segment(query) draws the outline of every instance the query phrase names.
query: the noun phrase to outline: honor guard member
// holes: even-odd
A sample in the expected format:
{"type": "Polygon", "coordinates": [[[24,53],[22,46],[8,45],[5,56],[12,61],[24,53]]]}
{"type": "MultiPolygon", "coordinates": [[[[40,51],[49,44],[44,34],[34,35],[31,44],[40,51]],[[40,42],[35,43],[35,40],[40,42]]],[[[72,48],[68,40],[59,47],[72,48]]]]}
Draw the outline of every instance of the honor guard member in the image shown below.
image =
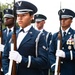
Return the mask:
{"type": "MultiPolygon", "coordinates": [[[[45,30],[44,27],[45,21],[47,18],[45,15],[41,14],[36,14],[34,17],[35,22],[36,26],[36,29],[42,32],[43,34],[48,47],[49,47],[52,35],[50,31],[50,33],[45,30]]],[[[43,72],[44,70],[44,75],[48,75],[48,69],[44,69],[43,72]]]]}
{"type": "MultiPolygon", "coordinates": [[[[13,10],[11,9],[4,9],[3,13],[4,11],[4,23],[6,27],[6,29],[5,27],[2,31],[3,37],[2,41],[3,39],[2,43],[4,44],[0,46],[0,51],[2,51],[3,53],[4,49],[4,45],[6,44],[7,38],[11,31],[12,34],[13,30],[14,22],[14,17],[13,10]]],[[[16,27],[16,31],[17,30],[20,28],[16,27]]]]}
{"type": "Polygon", "coordinates": [[[44,69],[47,65],[48,61],[47,49],[46,51],[47,48],[46,43],[44,39],[42,34],[40,34],[40,32],[34,29],[32,25],[31,27],[31,22],[33,18],[33,16],[37,11],[37,7],[33,4],[29,2],[25,1],[19,1],[15,3],[17,16],[17,20],[18,24],[20,27],[19,32],[18,30],[17,43],[17,50],[15,51],[11,51],[10,48],[11,41],[9,40],[7,41],[9,41],[6,45],[4,49],[2,60],[4,74],[6,75],[10,72],[8,72],[9,64],[8,66],[9,62],[8,57],[11,61],[12,60],[16,61],[17,69],[17,75],[43,75],[42,70],[43,67],[44,69]],[[39,45],[36,45],[37,44],[39,45]]]}
{"type": "MultiPolygon", "coordinates": [[[[7,38],[11,31],[12,34],[13,30],[14,22],[14,17],[13,10],[11,9],[4,9],[3,13],[4,11],[4,23],[6,27],[6,28],[3,29],[2,32],[3,37],[2,42],[2,44],[0,46],[0,51],[2,51],[3,53],[4,49],[4,46],[7,40],[7,38]]],[[[17,30],[20,28],[16,27],[17,30]]]]}
{"type": "Polygon", "coordinates": [[[36,25],[36,29],[42,32],[43,32],[43,34],[47,43],[48,47],[49,47],[52,35],[50,31],[50,33],[45,30],[44,27],[45,21],[47,18],[45,15],[41,14],[36,14],[34,17],[34,18],[36,25]]]}
{"type": "MultiPolygon", "coordinates": [[[[3,30],[3,44],[5,44],[9,33],[12,32],[13,32],[14,22],[14,15],[13,11],[15,10],[9,9],[4,9],[3,13],[4,11],[4,24],[6,28],[4,29],[3,30]]],[[[17,25],[16,30],[18,30],[19,29],[17,25]]]]}
{"type": "Polygon", "coordinates": [[[75,75],[75,50],[74,46],[75,42],[74,43],[75,30],[72,29],[71,26],[72,21],[75,16],[75,14],[72,10],[68,9],[62,9],[58,11],[59,19],[61,24],[61,28],[62,40],[62,50],[60,50],[60,47],[58,51],[57,49],[58,43],[57,45],[58,37],[58,33],[60,32],[55,33],[52,37],[52,41],[50,46],[49,48],[49,52],[51,67],[54,72],[55,68],[54,68],[56,65],[55,61],[56,63],[56,56],[59,57],[61,57],[60,66],[60,75],[75,75]],[[64,33],[66,34],[63,34],[64,33]]]}

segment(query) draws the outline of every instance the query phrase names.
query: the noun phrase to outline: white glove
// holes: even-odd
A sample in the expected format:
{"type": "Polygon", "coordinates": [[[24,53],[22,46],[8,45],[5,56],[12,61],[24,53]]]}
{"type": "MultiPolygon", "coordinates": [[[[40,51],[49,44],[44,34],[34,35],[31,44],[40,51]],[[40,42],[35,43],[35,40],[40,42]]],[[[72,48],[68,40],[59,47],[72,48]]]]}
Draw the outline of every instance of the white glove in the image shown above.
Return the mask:
{"type": "Polygon", "coordinates": [[[56,56],[60,57],[65,58],[65,52],[62,50],[57,50],[56,52],[56,56]]]}
{"type": "Polygon", "coordinates": [[[4,74],[7,75],[8,75],[8,73],[4,74]]]}
{"type": "Polygon", "coordinates": [[[20,63],[22,60],[22,56],[18,53],[20,52],[14,51],[10,51],[9,55],[9,59],[12,60],[16,61],[16,63],[20,63]]]}
{"type": "Polygon", "coordinates": [[[4,50],[4,45],[2,44],[0,44],[0,51],[3,52],[4,50]]]}

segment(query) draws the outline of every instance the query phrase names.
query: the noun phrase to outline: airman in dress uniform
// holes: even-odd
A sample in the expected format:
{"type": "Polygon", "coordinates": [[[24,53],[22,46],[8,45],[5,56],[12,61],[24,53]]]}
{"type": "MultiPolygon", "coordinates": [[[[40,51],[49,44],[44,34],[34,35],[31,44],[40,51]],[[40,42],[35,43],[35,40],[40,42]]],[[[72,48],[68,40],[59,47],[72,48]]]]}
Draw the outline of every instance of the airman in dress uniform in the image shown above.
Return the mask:
{"type": "Polygon", "coordinates": [[[42,32],[43,32],[43,34],[45,37],[45,39],[47,43],[48,47],[49,47],[52,35],[52,33],[51,32],[47,32],[44,28],[45,21],[47,18],[45,15],[41,14],[36,14],[34,17],[34,18],[36,25],[36,29],[42,32]]]}
{"type": "MultiPolygon", "coordinates": [[[[6,27],[6,29],[5,27],[2,31],[2,37],[3,35],[2,40],[2,44],[0,46],[0,51],[4,52],[2,51],[4,51],[4,46],[6,43],[8,35],[13,32],[14,24],[14,17],[13,10],[11,9],[4,9],[3,13],[4,11],[4,17],[3,15],[4,19],[4,23],[6,27]]],[[[16,31],[17,30],[20,28],[16,27],[16,31]]]]}
{"type": "MultiPolygon", "coordinates": [[[[45,15],[41,14],[37,14],[34,16],[34,20],[36,25],[36,29],[41,32],[43,33],[44,37],[48,47],[49,47],[52,35],[52,33],[51,32],[47,32],[44,28],[45,20],[47,20],[47,17],[45,15]]],[[[48,75],[48,69],[43,69],[44,75],[48,75]]]]}
{"type": "MultiPolygon", "coordinates": [[[[3,29],[3,44],[5,44],[9,33],[12,32],[13,32],[14,24],[14,10],[10,9],[4,9],[3,13],[4,11],[4,24],[6,28],[3,29]]],[[[18,28],[20,27],[16,26],[16,30],[20,29],[18,28]]]]}
{"type": "Polygon", "coordinates": [[[75,75],[75,67],[74,69],[75,65],[75,50],[74,46],[75,42],[74,43],[75,36],[74,38],[75,34],[75,30],[72,29],[71,26],[72,21],[75,16],[75,14],[72,10],[68,9],[62,9],[58,11],[59,19],[60,19],[61,27],[62,41],[62,50],[60,50],[60,47],[57,51],[58,43],[57,45],[58,37],[58,33],[60,32],[54,33],[54,35],[52,37],[52,41],[50,46],[49,49],[49,54],[51,66],[51,68],[54,72],[55,70],[56,62],[55,64],[56,60],[56,57],[61,57],[60,68],[60,75],[75,75]],[[65,34],[62,33],[66,32],[65,33],[65,34]]]}
{"type": "Polygon", "coordinates": [[[33,18],[34,13],[38,12],[37,11],[37,7],[33,4],[29,2],[25,1],[19,1],[15,3],[17,16],[17,20],[18,24],[20,27],[19,32],[18,30],[17,43],[17,50],[15,51],[10,51],[10,43],[11,43],[9,39],[8,41],[10,42],[7,42],[7,43],[4,50],[2,60],[4,74],[6,75],[10,72],[8,72],[9,65],[8,65],[9,63],[8,56],[10,60],[12,60],[16,61],[17,69],[17,75],[43,75],[42,71],[43,70],[41,69],[46,67],[48,62],[47,47],[46,43],[43,37],[42,33],[41,33],[33,28],[33,26],[31,26],[31,22],[33,18]],[[39,45],[36,45],[37,44],[39,45]]]}

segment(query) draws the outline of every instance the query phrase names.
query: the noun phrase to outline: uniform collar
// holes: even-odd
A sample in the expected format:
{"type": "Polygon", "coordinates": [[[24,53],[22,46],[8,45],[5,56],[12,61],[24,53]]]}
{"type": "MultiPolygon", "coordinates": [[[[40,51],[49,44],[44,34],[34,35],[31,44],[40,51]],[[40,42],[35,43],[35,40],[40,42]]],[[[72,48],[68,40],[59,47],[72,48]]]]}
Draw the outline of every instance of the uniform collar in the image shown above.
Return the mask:
{"type": "Polygon", "coordinates": [[[38,30],[41,32],[43,32],[44,29],[40,29],[42,30],[38,30]]]}
{"type": "Polygon", "coordinates": [[[14,27],[10,28],[7,27],[7,31],[11,30],[13,32],[14,27]]]}
{"type": "MultiPolygon", "coordinates": [[[[28,26],[24,28],[23,28],[25,32],[28,32],[32,26],[33,25],[30,25],[28,26]]],[[[20,27],[20,31],[22,28],[23,27],[20,27]]]]}
{"type": "Polygon", "coordinates": [[[44,29],[39,30],[36,26],[36,30],[41,31],[39,32],[43,32],[44,29]]]}
{"type": "Polygon", "coordinates": [[[64,32],[68,33],[68,32],[70,28],[70,27],[64,31],[62,29],[62,35],[63,33],[64,32]]]}

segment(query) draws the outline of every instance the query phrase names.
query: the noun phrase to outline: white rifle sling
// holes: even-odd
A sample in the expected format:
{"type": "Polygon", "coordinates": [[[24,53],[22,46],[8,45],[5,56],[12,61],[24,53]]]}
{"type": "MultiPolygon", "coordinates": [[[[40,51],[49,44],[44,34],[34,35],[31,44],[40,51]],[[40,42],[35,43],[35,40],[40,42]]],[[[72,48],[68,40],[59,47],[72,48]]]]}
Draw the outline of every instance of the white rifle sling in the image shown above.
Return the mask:
{"type": "Polygon", "coordinates": [[[46,42],[47,42],[49,35],[49,33],[47,33],[46,38],[46,42]]]}
{"type": "Polygon", "coordinates": [[[42,30],[38,35],[35,41],[36,43],[36,52],[35,50],[36,54],[36,58],[38,55],[38,44],[41,33],[42,35],[42,30]]]}

